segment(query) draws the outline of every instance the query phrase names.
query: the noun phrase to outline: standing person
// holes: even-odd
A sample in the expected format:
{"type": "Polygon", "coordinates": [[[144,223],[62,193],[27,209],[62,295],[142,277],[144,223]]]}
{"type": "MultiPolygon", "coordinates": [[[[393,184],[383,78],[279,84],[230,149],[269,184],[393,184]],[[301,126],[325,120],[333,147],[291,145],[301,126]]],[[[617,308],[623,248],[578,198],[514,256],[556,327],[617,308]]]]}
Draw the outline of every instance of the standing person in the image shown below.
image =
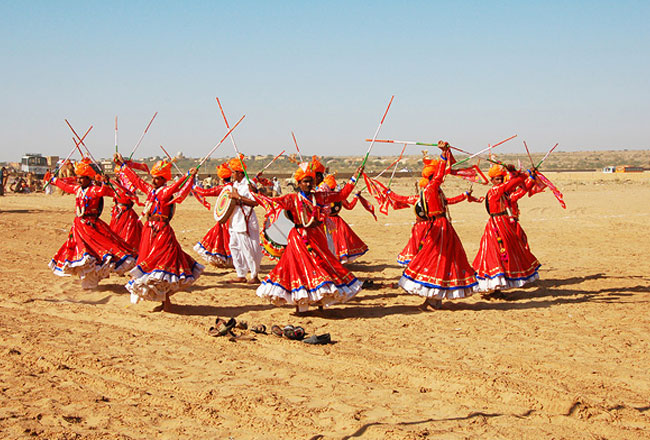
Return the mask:
{"type": "MultiPolygon", "coordinates": [[[[335,202],[330,205],[328,218],[329,222],[329,229],[331,233],[334,247],[334,253],[342,264],[350,263],[366,253],[369,247],[366,244],[339,215],[342,208],[349,210],[353,210],[358,200],[356,196],[351,203],[346,199],[341,201],[335,202]]],[[[335,190],[337,186],[334,174],[329,174],[324,178],[323,183],[328,186],[331,191],[335,190]]]]}
{"type": "Polygon", "coordinates": [[[494,165],[488,173],[493,186],[486,194],[486,206],[489,216],[473,266],[476,271],[479,285],[478,290],[482,292],[494,292],[488,297],[497,298],[503,298],[502,290],[519,287],[539,279],[538,271],[540,264],[536,257],[530,252],[527,242],[518,232],[518,223],[512,216],[512,203],[509,197],[508,193],[524,183],[525,175],[517,171],[513,165],[506,166],[494,165]],[[509,171],[512,175],[508,182],[504,184],[504,179],[509,171]]]}
{"type": "Polygon", "coordinates": [[[97,287],[99,281],[113,273],[121,275],[135,265],[135,250],[112,232],[107,224],[99,218],[103,204],[103,196],[113,196],[113,190],[104,184],[92,185],[92,179],[96,177],[95,172],[87,161],[79,161],[74,168],[77,176],[77,184],[69,183],[47,174],[46,179],[66,193],[75,194],[76,215],[67,240],[48,264],[55,274],[61,276],[68,276],[75,275],[80,277],[82,288],[91,289],[97,287]]]}
{"type": "Polygon", "coordinates": [[[3,166],[0,170],[0,196],[4,196],[4,184],[6,172],[6,168],[3,166]]]}
{"type": "Polygon", "coordinates": [[[289,233],[287,246],[276,266],[257,289],[257,295],[276,305],[295,305],[297,313],[306,312],[311,304],[322,307],[348,301],[361,290],[362,284],[352,273],[348,271],[328,249],[325,234],[321,225],[326,217],[323,206],[346,199],[354,187],[355,178],[345,185],[341,192],[313,192],[315,174],[309,163],[301,163],[294,176],[299,186],[299,192],[285,195],[271,200],[288,213],[295,226],[289,233]]]}
{"type": "Polygon", "coordinates": [[[131,302],[136,303],[143,300],[162,301],[162,310],[169,312],[172,306],[170,296],[194,283],[200,276],[205,268],[183,251],[170,224],[175,210],[175,204],[180,203],[191,191],[197,169],[192,169],[189,173],[189,178],[180,177],[170,185],[166,185],[171,178],[171,162],[163,160],[157,162],[149,172],[153,177],[152,184],[146,183],[127,165],[120,154],[116,153],[114,157],[115,163],[121,166],[121,172],[134,186],[147,195],[147,199],[143,214],[145,221],[136,266],[130,273],[132,280],[125,286],[131,294],[131,302]]]}
{"type": "Polygon", "coordinates": [[[275,175],[272,180],[273,184],[272,189],[272,196],[274,197],[278,197],[282,195],[282,191],[280,183],[277,177],[275,175]]]}
{"type": "Polygon", "coordinates": [[[232,171],[232,188],[231,197],[236,205],[230,219],[230,224],[229,228],[230,240],[229,244],[233,263],[237,276],[232,282],[247,282],[246,275],[250,272],[249,284],[260,284],[259,273],[262,256],[262,250],[259,240],[259,227],[257,218],[253,209],[258,204],[253,197],[248,183],[245,178],[243,156],[244,155],[229,160],[229,166],[232,171]]]}
{"type": "MultiPolygon", "coordinates": [[[[114,199],[114,204],[112,209],[110,226],[112,230],[132,247],[138,250],[140,245],[143,227],[143,225],[138,215],[133,208],[137,198],[135,194],[136,189],[121,172],[121,169],[116,167],[115,171],[116,175],[116,189],[114,199]]],[[[126,161],[128,168],[149,172],[147,164],[130,161],[126,161]]]]}
{"type": "Polygon", "coordinates": [[[421,184],[424,188],[417,197],[404,197],[389,191],[388,196],[395,201],[416,204],[416,213],[422,220],[409,241],[415,253],[407,265],[399,281],[399,285],[408,293],[426,297],[421,308],[426,309],[430,306],[437,310],[441,308],[443,299],[457,299],[472,295],[477,284],[474,270],[469,263],[461,242],[450,220],[447,206],[466,200],[475,201],[470,191],[448,200],[442,191],[441,187],[448,169],[454,161],[447,142],[440,141],[438,145],[442,151],[441,160],[425,158],[421,184]]]}
{"type": "MultiPolygon", "coordinates": [[[[224,223],[217,222],[194,247],[194,250],[207,262],[217,267],[233,267],[230,245],[230,236],[228,222],[224,223]]],[[[227,186],[232,187],[231,180],[232,172],[226,163],[217,167],[217,173],[223,184],[209,189],[194,188],[195,192],[204,197],[219,196],[223,189],[227,186]]]]}

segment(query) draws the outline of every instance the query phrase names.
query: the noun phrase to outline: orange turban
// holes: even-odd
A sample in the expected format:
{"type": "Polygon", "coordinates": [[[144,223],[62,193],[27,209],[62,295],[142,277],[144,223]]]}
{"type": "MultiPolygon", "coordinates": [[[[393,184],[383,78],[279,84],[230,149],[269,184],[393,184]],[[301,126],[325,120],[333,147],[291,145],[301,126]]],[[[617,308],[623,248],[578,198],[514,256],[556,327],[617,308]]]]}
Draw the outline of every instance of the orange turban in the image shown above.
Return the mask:
{"type": "Polygon", "coordinates": [[[224,163],[216,167],[217,171],[217,174],[219,178],[224,179],[231,177],[232,173],[231,169],[229,168],[227,163],[224,163]]]}
{"type": "Polygon", "coordinates": [[[329,174],[324,178],[323,183],[325,183],[331,190],[335,189],[337,184],[336,185],[335,175],[331,174],[329,174]]]}
{"type": "Polygon", "coordinates": [[[318,157],[313,155],[311,164],[313,169],[314,173],[324,173],[325,171],[325,166],[320,162],[318,157]]]}
{"type": "Polygon", "coordinates": [[[240,153],[239,157],[236,157],[232,159],[228,162],[228,165],[232,171],[238,171],[243,172],[246,167],[246,166],[243,160],[244,159],[244,155],[240,153]],[[243,168],[242,164],[244,164],[243,168]]]}
{"type": "Polygon", "coordinates": [[[310,177],[315,178],[315,172],[313,169],[312,164],[304,162],[299,165],[299,167],[294,174],[294,177],[297,182],[299,182],[305,178],[310,177]]]}
{"type": "Polygon", "coordinates": [[[423,157],[424,166],[422,172],[422,177],[427,178],[432,175],[435,174],[439,166],[441,161],[437,159],[431,159],[427,157],[425,157],[424,159],[423,157]]]}
{"type": "Polygon", "coordinates": [[[172,163],[168,161],[164,160],[159,160],[161,161],[156,162],[154,166],[151,169],[150,174],[155,177],[161,177],[168,181],[170,180],[172,175],[171,170],[172,163]]]}
{"type": "Polygon", "coordinates": [[[75,164],[75,174],[78,176],[85,176],[90,178],[94,178],[96,174],[95,170],[90,165],[91,162],[89,158],[85,158],[75,164]]]}
{"type": "Polygon", "coordinates": [[[489,169],[488,174],[490,178],[493,178],[499,176],[506,176],[507,173],[505,168],[501,165],[495,164],[489,169]]]}
{"type": "Polygon", "coordinates": [[[429,179],[425,177],[422,177],[419,182],[419,187],[422,188],[426,187],[429,182],[429,179]]]}

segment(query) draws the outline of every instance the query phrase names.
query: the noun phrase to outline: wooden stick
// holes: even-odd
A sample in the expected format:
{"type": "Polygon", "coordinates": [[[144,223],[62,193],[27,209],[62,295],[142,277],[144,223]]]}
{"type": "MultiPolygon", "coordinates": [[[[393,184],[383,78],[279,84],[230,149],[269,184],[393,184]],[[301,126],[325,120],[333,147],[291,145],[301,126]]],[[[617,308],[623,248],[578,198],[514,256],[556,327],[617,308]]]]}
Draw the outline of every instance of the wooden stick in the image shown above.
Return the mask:
{"type": "Polygon", "coordinates": [[[138,141],[134,147],[129,157],[129,160],[131,160],[135,152],[139,147],[144,137],[148,131],[148,130],[156,117],[158,113],[156,111],[140,137],[138,141]]]}
{"type": "Polygon", "coordinates": [[[551,153],[559,144],[560,143],[556,143],[546,154],[542,160],[540,161],[536,167],[537,168],[539,168],[541,165],[547,158],[551,153]]]}
{"type": "MultiPolygon", "coordinates": [[[[392,95],[386,109],[376,130],[374,134],[367,152],[362,162],[361,166],[361,170],[364,168],[370,153],[373,147],[382,125],[383,125],[386,116],[388,112],[394,98],[394,95],[392,95]]],[[[361,177],[361,172],[360,172],[356,178],[357,180],[361,177]]],[[[356,180],[355,183],[356,186],[356,180]]]]}
{"type": "Polygon", "coordinates": [[[114,134],[115,144],[115,152],[118,153],[118,118],[119,117],[115,116],[115,130],[114,134]]]}
{"type": "MultiPolygon", "coordinates": [[[[251,181],[249,177],[245,166],[241,157],[233,136],[231,134],[230,136],[236,155],[239,160],[246,178],[248,183],[251,184],[251,181]]],[[[225,123],[227,128],[230,128],[229,124],[226,117],[225,113],[218,97],[216,97],[217,102],[225,123]]]]}
{"type": "Polygon", "coordinates": [[[404,144],[404,145],[401,152],[399,157],[398,158],[392,173],[387,187],[390,188],[391,184],[398,166],[403,156],[404,152],[406,148],[406,144],[404,144]]]}
{"type": "Polygon", "coordinates": [[[293,131],[291,131],[292,136],[299,158],[299,159],[302,164],[303,160],[295,135],[293,131]]]}
{"type": "Polygon", "coordinates": [[[523,143],[525,147],[526,151],[531,163],[531,166],[534,168],[535,165],[529,150],[527,146],[527,145],[526,141],[523,141],[523,143]]]}
{"type": "Polygon", "coordinates": [[[276,156],[259,172],[258,172],[256,176],[259,176],[269,167],[280,157],[285,153],[285,151],[284,149],[281,153],[276,156]]]}
{"type": "Polygon", "coordinates": [[[219,143],[215,145],[209,153],[204,157],[196,168],[199,169],[205,162],[223,142],[236,128],[241,122],[245,117],[247,115],[243,115],[237,122],[224,136],[219,142],[219,143]]]}

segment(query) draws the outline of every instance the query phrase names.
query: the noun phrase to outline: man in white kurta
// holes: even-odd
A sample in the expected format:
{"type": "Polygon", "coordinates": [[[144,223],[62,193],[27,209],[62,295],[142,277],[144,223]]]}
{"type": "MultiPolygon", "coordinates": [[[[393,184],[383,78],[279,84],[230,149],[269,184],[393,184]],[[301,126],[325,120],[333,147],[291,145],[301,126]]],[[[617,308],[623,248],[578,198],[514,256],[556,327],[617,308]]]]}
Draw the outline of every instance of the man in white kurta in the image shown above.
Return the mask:
{"type": "Polygon", "coordinates": [[[246,276],[250,271],[250,284],[260,284],[258,276],[262,257],[262,251],[259,239],[259,227],[257,218],[253,209],[257,204],[250,191],[249,184],[245,179],[243,171],[233,170],[233,190],[231,197],[236,205],[232,214],[229,227],[230,239],[229,243],[234,267],[237,274],[236,282],[246,282],[246,276]]]}

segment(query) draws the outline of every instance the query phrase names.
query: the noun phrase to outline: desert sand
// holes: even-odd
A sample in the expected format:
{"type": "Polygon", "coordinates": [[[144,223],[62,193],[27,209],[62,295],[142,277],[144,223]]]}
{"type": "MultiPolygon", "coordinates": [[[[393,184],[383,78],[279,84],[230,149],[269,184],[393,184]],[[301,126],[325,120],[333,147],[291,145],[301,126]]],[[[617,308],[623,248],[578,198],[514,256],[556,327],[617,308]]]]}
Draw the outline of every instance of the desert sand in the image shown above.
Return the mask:
{"type": "MultiPolygon", "coordinates": [[[[190,290],[173,295],[174,313],[152,312],[157,303],[130,304],[123,276],[105,279],[97,291],[83,291],[77,279],[54,276],[46,264],[66,238],[74,213],[72,196],[10,195],[0,198],[0,283],[0,438],[89,439],[346,439],[497,438],[520,439],[627,439],[650,438],[650,174],[606,175],[599,173],[547,173],[563,191],[569,209],[563,210],[549,192],[521,200],[521,223],[542,266],[538,283],[508,293],[508,300],[485,300],[478,295],[444,304],[442,311],[420,312],[421,300],[394,287],[402,271],[394,260],[408,238],[414,216],[411,210],[393,212],[376,222],[361,207],[341,214],[370,246],[370,252],[350,266],[359,279],[373,279],[377,287],[363,291],[350,302],[298,318],[291,307],[274,307],[259,300],[253,287],[228,285],[233,272],[210,267],[190,290]],[[317,347],[264,334],[250,340],[209,337],[207,331],[217,317],[234,317],[252,324],[303,325],[309,334],[329,332],[336,344],[317,347]]],[[[178,210],[172,224],[184,249],[193,255],[192,247],[213,224],[212,214],[190,198],[178,210]]],[[[464,203],[450,207],[453,223],[472,261],[487,219],[483,205],[464,203]]],[[[468,183],[449,179],[444,188],[449,197],[467,189],[468,183]]],[[[414,180],[400,179],[395,190],[410,195],[414,180]]],[[[266,257],[263,261],[264,275],[274,266],[266,257]]],[[[111,201],[107,201],[103,219],[109,219],[111,201]]],[[[486,191],[474,184],[475,195],[486,191]]]]}

